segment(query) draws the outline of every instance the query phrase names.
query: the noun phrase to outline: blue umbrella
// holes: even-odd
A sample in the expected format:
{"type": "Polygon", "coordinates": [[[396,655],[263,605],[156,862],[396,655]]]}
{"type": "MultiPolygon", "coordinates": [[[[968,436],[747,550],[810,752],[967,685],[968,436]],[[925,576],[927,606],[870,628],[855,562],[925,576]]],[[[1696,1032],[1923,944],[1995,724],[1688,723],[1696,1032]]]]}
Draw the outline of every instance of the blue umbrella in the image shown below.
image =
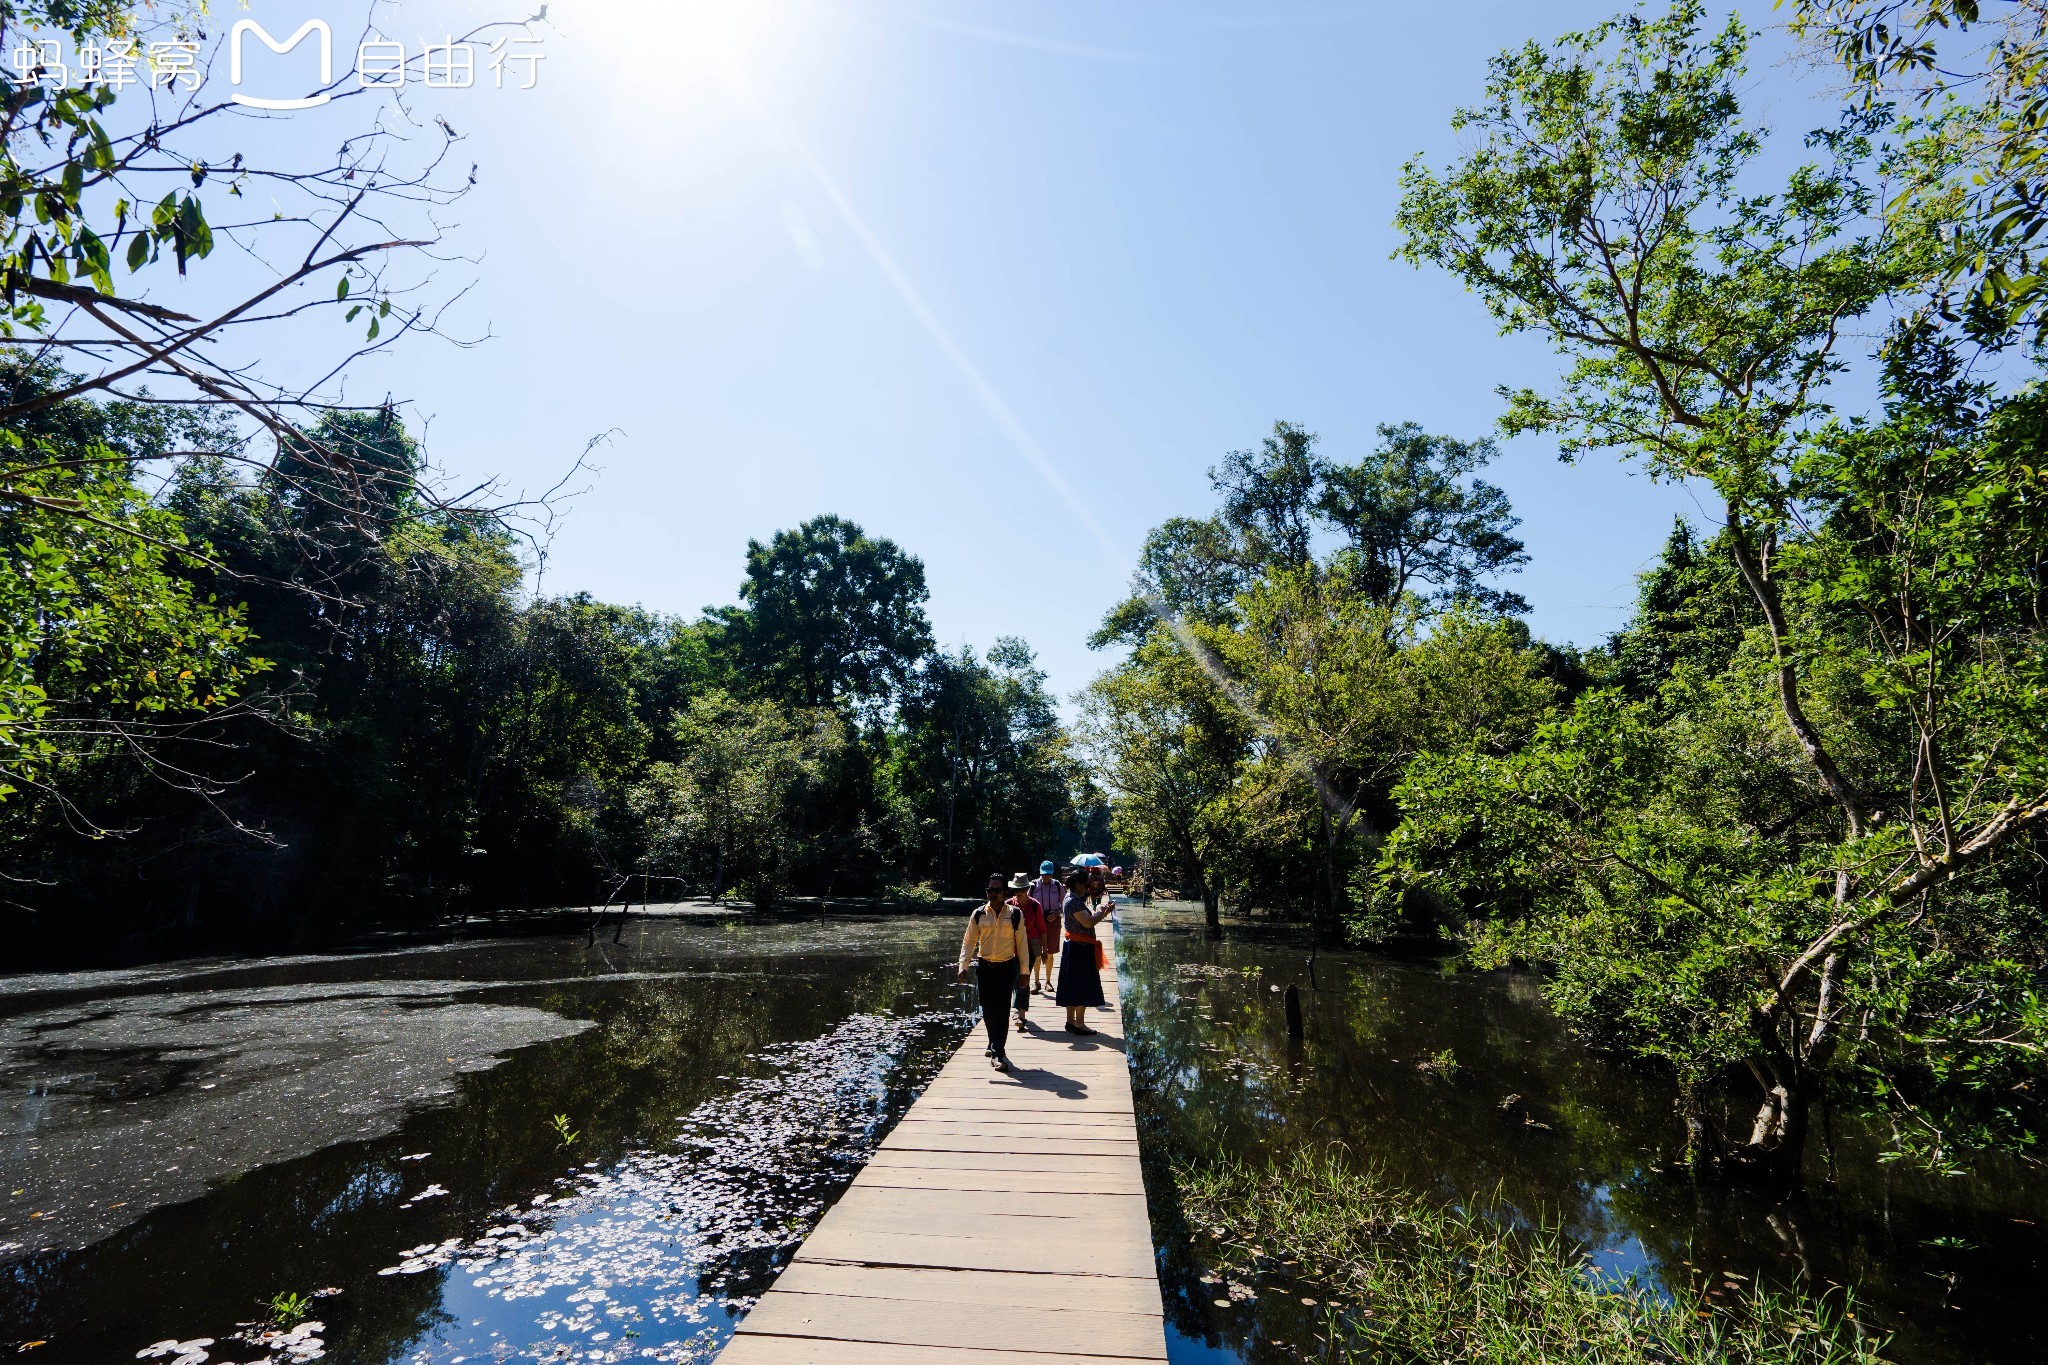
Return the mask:
{"type": "Polygon", "coordinates": [[[1072,860],[1073,865],[1077,867],[1107,867],[1107,861],[1102,855],[1091,853],[1082,853],[1075,856],[1072,860]]]}

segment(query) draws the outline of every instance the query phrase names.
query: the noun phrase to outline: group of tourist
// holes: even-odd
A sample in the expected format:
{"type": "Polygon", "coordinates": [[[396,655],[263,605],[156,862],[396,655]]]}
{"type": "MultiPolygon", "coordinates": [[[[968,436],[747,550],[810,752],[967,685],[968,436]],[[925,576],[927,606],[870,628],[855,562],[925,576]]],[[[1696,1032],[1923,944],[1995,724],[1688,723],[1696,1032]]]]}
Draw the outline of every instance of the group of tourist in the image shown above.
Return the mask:
{"type": "Polygon", "coordinates": [[[995,1069],[1009,1071],[1006,1049],[1012,1008],[1019,1032],[1029,1028],[1028,1007],[1032,994],[1051,994],[1054,1003],[1067,1009],[1066,1033],[1093,1035],[1084,1018],[1087,1008],[1106,1004],[1100,977],[1107,958],[1095,929],[1115,911],[1101,868],[1075,868],[1061,884],[1052,861],[1045,861],[1035,882],[1025,872],[1008,879],[990,874],[983,904],[970,914],[957,966],[960,981],[975,975],[988,1042],[986,1053],[995,1069]]]}

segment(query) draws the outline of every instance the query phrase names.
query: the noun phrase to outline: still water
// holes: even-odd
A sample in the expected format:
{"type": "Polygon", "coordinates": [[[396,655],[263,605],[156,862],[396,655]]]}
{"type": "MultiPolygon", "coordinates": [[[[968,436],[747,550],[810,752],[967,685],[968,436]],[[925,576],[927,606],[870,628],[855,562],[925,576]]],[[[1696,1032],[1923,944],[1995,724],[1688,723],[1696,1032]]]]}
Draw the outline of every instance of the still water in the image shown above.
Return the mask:
{"type": "MultiPolygon", "coordinates": [[[[796,918],[706,914],[635,920],[619,945],[572,936],[472,941],[349,954],[0,979],[0,1353],[27,1348],[38,1363],[221,1362],[705,1361],[961,1037],[970,1020],[949,969],[958,934],[951,917],[796,918]],[[305,1313],[284,1330],[264,1323],[276,1295],[303,1295],[305,1313]]],[[[1253,1156],[1331,1142],[1406,1185],[1454,1200],[1495,1196],[1514,1217],[1560,1221],[1610,1274],[1658,1283],[1857,1285],[1863,1321],[1898,1337],[1892,1356],[1906,1365],[2048,1360],[2048,1328],[2036,1310],[2048,1273],[2048,1184],[2033,1167],[1990,1162],[1973,1178],[1939,1179],[1878,1161],[1879,1144],[1854,1115],[1834,1114],[1802,1201],[1781,1205],[1693,1184],[1674,1163],[1679,1134],[1667,1084],[1580,1047],[1550,1017],[1529,977],[1443,973],[1430,962],[1323,952],[1312,980],[1298,936],[1248,924],[1209,944],[1193,910],[1127,907],[1119,913],[1126,1002],[1148,1162],[1174,1151],[1253,1156]],[[1287,1040],[1281,990],[1302,987],[1307,1037],[1287,1040]]],[[[1150,1182],[1174,1362],[1293,1362],[1318,1327],[1297,1286],[1215,1282],[1159,1179],[1150,1182]]]]}
{"type": "MultiPolygon", "coordinates": [[[[1694,1183],[1674,1162],[1683,1144],[1669,1084],[1576,1044],[1543,1005],[1533,977],[1445,972],[1435,963],[1361,954],[1319,953],[1312,990],[1306,945],[1291,931],[1232,924],[1223,944],[1204,939],[1197,909],[1123,909],[1120,947],[1143,1143],[1152,1166],[1169,1150],[1256,1158],[1302,1144],[1340,1143],[1354,1162],[1450,1202],[1497,1196],[1510,1217],[1558,1223],[1590,1251],[1603,1272],[1669,1287],[1704,1283],[1722,1295],[1749,1285],[1856,1286],[1860,1321],[1895,1338],[1889,1357],[1908,1365],[2048,1360],[2048,1319],[2039,1311],[2048,1282],[2048,1181],[2039,1167],[1991,1159],[1969,1178],[1940,1178],[1879,1160],[1882,1147],[1870,1126],[1838,1110],[1814,1149],[1804,1198],[1786,1204],[1694,1183]],[[1300,986],[1306,1037],[1290,1044],[1281,1003],[1286,985],[1300,986]]],[[[1288,1286],[1250,1284],[1222,1294],[1155,1172],[1148,1183],[1175,1363],[1301,1360],[1292,1344],[1314,1341],[1319,1321],[1288,1286]]]]}
{"type": "Polygon", "coordinates": [[[32,1346],[36,1363],[309,1361],[374,1362],[709,1360],[794,1246],[961,1037],[968,1020],[949,976],[958,933],[950,919],[903,917],[795,921],[721,915],[635,921],[620,944],[554,936],[386,952],[0,980],[0,1093],[8,1098],[0,1163],[0,1352],[32,1346]],[[305,1295],[307,1312],[287,1332],[262,1326],[274,1295],[305,1295]]]}

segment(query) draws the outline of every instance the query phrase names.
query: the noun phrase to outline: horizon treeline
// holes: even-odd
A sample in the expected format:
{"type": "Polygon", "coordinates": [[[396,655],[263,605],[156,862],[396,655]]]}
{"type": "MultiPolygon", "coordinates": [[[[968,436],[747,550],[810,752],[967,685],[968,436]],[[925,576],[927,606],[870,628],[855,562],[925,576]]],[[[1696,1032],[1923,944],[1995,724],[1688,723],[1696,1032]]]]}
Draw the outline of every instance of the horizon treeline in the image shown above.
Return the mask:
{"type": "MultiPolygon", "coordinates": [[[[0,836],[9,940],[18,948],[290,937],[353,923],[428,921],[452,912],[726,895],[766,907],[791,894],[924,901],[1107,836],[1100,795],[1075,780],[1052,697],[1023,640],[943,652],[932,643],[922,562],[896,545],[830,514],[749,544],[737,604],[686,618],[574,595],[528,597],[517,540],[499,518],[439,505],[421,491],[425,457],[393,408],[326,412],[261,472],[222,457],[182,456],[160,487],[144,492],[139,472],[168,450],[236,448],[237,433],[202,410],[72,398],[39,410],[21,432],[28,444],[110,457],[92,471],[96,496],[150,519],[150,545],[98,536],[92,521],[58,520],[68,543],[0,505],[26,611],[13,619],[0,836]]],[[[62,371],[7,361],[0,380],[10,401],[62,386],[62,371]]]]}

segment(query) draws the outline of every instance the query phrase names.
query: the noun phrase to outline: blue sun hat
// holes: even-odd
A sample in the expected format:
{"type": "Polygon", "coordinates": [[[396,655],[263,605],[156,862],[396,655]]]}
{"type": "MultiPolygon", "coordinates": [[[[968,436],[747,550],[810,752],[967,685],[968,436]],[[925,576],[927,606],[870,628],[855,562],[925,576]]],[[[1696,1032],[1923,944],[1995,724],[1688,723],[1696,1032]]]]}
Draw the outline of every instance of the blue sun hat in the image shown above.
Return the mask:
{"type": "Polygon", "coordinates": [[[1041,862],[1039,869],[1040,874],[1044,876],[1050,876],[1055,874],[1056,870],[1055,865],[1051,860],[1041,862]]]}

